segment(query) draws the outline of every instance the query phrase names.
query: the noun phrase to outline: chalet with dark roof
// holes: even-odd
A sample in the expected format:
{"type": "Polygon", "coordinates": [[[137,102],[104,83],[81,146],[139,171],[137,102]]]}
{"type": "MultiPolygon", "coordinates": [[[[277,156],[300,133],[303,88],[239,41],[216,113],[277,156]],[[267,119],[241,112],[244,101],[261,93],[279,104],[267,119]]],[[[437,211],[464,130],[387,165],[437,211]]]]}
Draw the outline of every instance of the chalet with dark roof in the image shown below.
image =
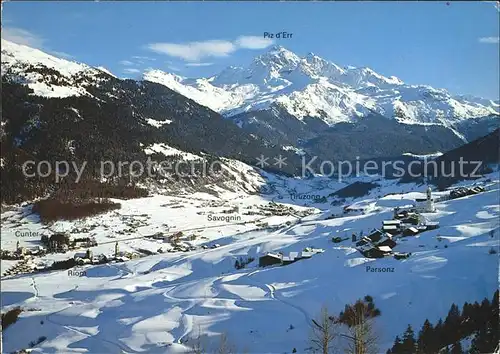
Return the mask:
{"type": "Polygon", "coordinates": [[[259,265],[260,267],[264,267],[279,264],[283,263],[282,262],[282,255],[280,254],[268,253],[265,255],[260,257],[259,260],[259,265]]]}

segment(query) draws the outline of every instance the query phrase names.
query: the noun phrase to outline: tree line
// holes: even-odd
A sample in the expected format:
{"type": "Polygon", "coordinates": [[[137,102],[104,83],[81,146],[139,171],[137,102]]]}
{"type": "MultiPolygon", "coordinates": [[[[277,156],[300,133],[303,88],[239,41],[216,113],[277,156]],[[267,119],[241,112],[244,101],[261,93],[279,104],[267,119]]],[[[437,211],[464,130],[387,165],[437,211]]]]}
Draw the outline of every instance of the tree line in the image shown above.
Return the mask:
{"type": "Polygon", "coordinates": [[[440,319],[434,325],[426,318],[417,336],[410,324],[401,336],[396,336],[393,347],[387,351],[387,354],[408,354],[419,353],[462,354],[493,353],[499,344],[499,293],[497,289],[491,301],[485,297],[480,304],[476,300],[473,304],[465,302],[461,311],[456,304],[452,304],[444,321],[440,319]],[[471,339],[470,348],[463,348],[461,341],[467,338],[471,339]]]}

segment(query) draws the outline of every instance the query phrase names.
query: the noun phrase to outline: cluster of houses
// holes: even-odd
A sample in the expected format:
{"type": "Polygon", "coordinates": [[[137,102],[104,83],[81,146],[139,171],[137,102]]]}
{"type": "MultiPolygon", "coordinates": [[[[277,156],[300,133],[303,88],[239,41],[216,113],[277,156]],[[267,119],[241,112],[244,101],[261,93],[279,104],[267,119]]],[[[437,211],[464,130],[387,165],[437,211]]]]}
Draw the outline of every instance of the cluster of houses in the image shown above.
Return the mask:
{"type": "Polygon", "coordinates": [[[357,249],[366,257],[371,258],[379,258],[394,254],[395,258],[404,258],[405,255],[395,254],[391,251],[397,244],[395,240],[400,237],[407,237],[414,236],[422,232],[439,228],[439,222],[423,222],[420,214],[414,205],[409,207],[399,207],[394,209],[394,220],[384,220],[382,223],[382,228],[373,230],[369,235],[362,237],[358,242],[356,235],[353,234],[353,242],[357,241],[356,244],[357,249]]]}
{"type": "Polygon", "coordinates": [[[14,251],[6,250],[0,250],[0,259],[9,260],[23,260],[28,259],[34,256],[42,256],[47,253],[45,248],[41,246],[38,246],[33,249],[28,248],[20,246],[19,240],[16,245],[16,249],[14,251]]]}
{"type": "Polygon", "coordinates": [[[364,206],[348,205],[349,206],[344,206],[343,210],[343,214],[346,215],[352,216],[357,215],[363,215],[366,213],[365,208],[364,206]]]}
{"type": "MultiPolygon", "coordinates": [[[[313,210],[306,209],[308,210],[297,210],[293,207],[271,201],[267,204],[257,206],[260,211],[255,211],[249,210],[242,213],[244,215],[251,215],[274,216],[281,216],[294,215],[299,217],[303,217],[311,214],[313,210]]],[[[253,207],[249,206],[244,209],[250,209],[253,207]]]]}
{"type": "Polygon", "coordinates": [[[41,243],[46,247],[47,253],[60,252],[64,253],[71,249],[75,249],[81,247],[93,247],[98,245],[96,240],[94,237],[90,237],[78,238],[71,240],[70,236],[65,233],[53,233],[50,237],[46,235],[42,235],[41,239],[41,243]]]}
{"type": "Polygon", "coordinates": [[[92,251],[89,249],[88,248],[86,252],[78,252],[74,254],[74,258],[77,264],[79,265],[90,264],[95,263],[92,261],[95,261],[93,255],[92,251]]]}
{"type": "MultiPolygon", "coordinates": [[[[133,259],[141,258],[141,254],[137,252],[124,251],[120,251],[118,242],[116,242],[113,255],[107,256],[103,254],[95,255],[94,256],[92,250],[88,249],[84,252],[78,252],[74,254],[74,259],[77,265],[98,264],[102,264],[109,263],[113,261],[120,262],[124,262],[133,259]]],[[[144,250],[144,254],[148,252],[147,250],[144,250]]]]}
{"type": "Polygon", "coordinates": [[[361,238],[361,240],[357,241],[356,244],[357,249],[367,258],[379,258],[383,257],[392,253],[392,248],[396,247],[396,243],[393,239],[393,236],[389,233],[377,229],[368,235],[361,238]]]}
{"type": "Polygon", "coordinates": [[[48,253],[60,252],[64,253],[68,250],[83,246],[90,247],[97,245],[97,243],[93,237],[89,238],[71,240],[69,236],[63,233],[55,233],[50,236],[42,235],[41,240],[42,245],[39,245],[32,249],[27,248],[19,245],[21,244],[17,241],[15,251],[3,250],[0,253],[0,258],[8,260],[21,260],[31,256],[42,256],[48,253]]]}
{"type": "Polygon", "coordinates": [[[21,260],[31,256],[43,256],[48,253],[52,253],[59,252],[64,253],[72,249],[75,249],[81,247],[90,247],[97,246],[97,243],[94,237],[77,238],[72,240],[70,238],[66,233],[55,233],[50,236],[46,235],[42,235],[41,240],[41,244],[31,249],[19,245],[21,244],[17,241],[15,251],[5,250],[0,251],[0,258],[8,260],[21,260]]]}
{"type": "MultiPolygon", "coordinates": [[[[168,252],[186,252],[196,250],[196,248],[188,243],[182,241],[182,239],[186,239],[192,241],[196,239],[199,235],[194,234],[187,236],[181,231],[179,231],[172,234],[165,234],[162,232],[158,232],[150,236],[147,236],[147,238],[151,238],[162,241],[165,243],[170,243],[173,247],[166,250],[168,252]]],[[[159,247],[157,253],[164,253],[163,249],[159,247]]],[[[147,253],[148,252],[142,252],[147,253]]]]}
{"type": "MultiPolygon", "coordinates": [[[[133,259],[141,258],[144,254],[147,255],[151,255],[155,253],[145,249],[137,249],[138,252],[130,251],[120,251],[118,242],[115,242],[114,253],[115,254],[106,256],[105,254],[93,255],[93,252],[89,249],[86,250],[86,252],[78,252],[74,254],[74,259],[77,265],[96,264],[103,264],[113,262],[124,262],[133,259]]],[[[162,251],[157,253],[163,253],[162,251]]]]}
{"type": "Polygon", "coordinates": [[[307,247],[301,252],[290,252],[287,256],[282,253],[268,253],[264,255],[259,258],[259,266],[264,267],[274,265],[287,265],[303,259],[308,259],[318,253],[323,253],[324,251],[323,249],[319,249],[307,247]]]}

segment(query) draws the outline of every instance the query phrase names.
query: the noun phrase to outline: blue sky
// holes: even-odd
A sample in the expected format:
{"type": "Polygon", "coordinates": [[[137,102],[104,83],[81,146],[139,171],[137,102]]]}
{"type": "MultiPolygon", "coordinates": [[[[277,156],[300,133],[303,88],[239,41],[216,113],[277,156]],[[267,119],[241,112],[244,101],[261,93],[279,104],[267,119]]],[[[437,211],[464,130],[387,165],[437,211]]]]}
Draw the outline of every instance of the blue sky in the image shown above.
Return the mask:
{"type": "Polygon", "coordinates": [[[301,56],[312,52],[339,65],[367,66],[386,76],[394,75],[410,84],[428,84],[437,88],[445,88],[454,93],[469,94],[494,99],[499,99],[499,7],[493,2],[342,2],[95,2],[40,2],[3,2],[2,37],[95,66],[104,66],[119,77],[138,77],[146,68],[155,68],[189,77],[208,76],[219,72],[228,65],[247,65],[256,56],[265,51],[272,41],[263,39],[263,33],[285,31],[293,34],[292,39],[276,39],[273,43],[282,45],[301,56]]]}

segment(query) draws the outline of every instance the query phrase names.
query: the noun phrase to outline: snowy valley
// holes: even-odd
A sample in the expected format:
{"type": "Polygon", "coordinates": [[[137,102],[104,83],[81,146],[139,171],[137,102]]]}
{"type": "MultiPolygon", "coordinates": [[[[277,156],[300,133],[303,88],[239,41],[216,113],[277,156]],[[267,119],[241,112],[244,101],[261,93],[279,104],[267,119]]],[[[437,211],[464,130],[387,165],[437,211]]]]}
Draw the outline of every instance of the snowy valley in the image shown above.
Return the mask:
{"type": "MultiPolygon", "coordinates": [[[[433,321],[445,316],[451,303],[475,302],[492,295],[498,284],[498,255],[489,253],[492,248],[498,250],[500,234],[498,196],[500,187],[497,173],[474,182],[485,187],[484,193],[436,203],[436,212],[422,214],[426,221],[439,223],[440,228],[409,237],[398,237],[395,252],[412,254],[408,259],[398,260],[391,256],[377,259],[364,257],[351,240],[351,234],[368,233],[393,217],[393,208],[410,204],[425,192],[425,185],[403,184],[380,179],[371,181],[380,185],[364,196],[345,200],[347,204],[363,209],[362,214],[343,214],[341,206],[335,207],[318,199],[299,199],[297,195],[316,194],[323,198],[356,180],[341,183],[319,178],[309,182],[266,175],[270,193],[261,196],[236,193],[223,193],[218,197],[204,193],[173,197],[160,195],[120,202],[123,206],[120,210],[79,221],[60,221],[46,227],[30,211],[29,205],[2,212],[2,249],[14,249],[17,240],[20,247],[32,248],[39,243],[40,235],[66,231],[73,238],[91,235],[99,244],[91,249],[94,255],[104,254],[112,258],[118,241],[120,255],[150,251],[151,255],[118,263],[78,266],[76,273],[66,270],[4,276],[2,282],[3,309],[19,306],[25,309],[20,318],[4,335],[4,351],[10,352],[27,347],[29,342],[41,336],[47,338],[33,350],[43,352],[68,352],[183,353],[194,345],[200,333],[206,350],[215,351],[223,332],[238,352],[261,353],[306,352],[309,347],[310,320],[318,314],[323,304],[336,314],[347,304],[370,294],[383,314],[376,321],[379,352],[385,352],[408,323],[418,329],[426,319],[433,321]],[[269,252],[299,252],[309,247],[325,250],[311,258],[283,266],[260,267],[257,260],[269,252]],[[174,249],[168,236],[183,231],[182,243],[186,248],[174,249]],[[265,212],[270,204],[293,208],[283,213],[265,212]],[[240,216],[235,220],[210,221],[210,215],[240,216]],[[242,269],[235,269],[236,260],[254,259],[242,269]],[[146,238],[159,232],[163,235],[157,239],[146,238]],[[24,331],[30,335],[15,336],[16,331],[24,331]],[[336,236],[344,239],[338,243],[331,242],[336,236]],[[369,269],[389,269],[375,273],[369,269]]],[[[30,264],[36,266],[71,257],[76,251],[34,257],[30,264]]],[[[2,271],[16,262],[2,260],[2,271]]],[[[435,199],[450,193],[444,191],[435,193],[435,199]]]]}

